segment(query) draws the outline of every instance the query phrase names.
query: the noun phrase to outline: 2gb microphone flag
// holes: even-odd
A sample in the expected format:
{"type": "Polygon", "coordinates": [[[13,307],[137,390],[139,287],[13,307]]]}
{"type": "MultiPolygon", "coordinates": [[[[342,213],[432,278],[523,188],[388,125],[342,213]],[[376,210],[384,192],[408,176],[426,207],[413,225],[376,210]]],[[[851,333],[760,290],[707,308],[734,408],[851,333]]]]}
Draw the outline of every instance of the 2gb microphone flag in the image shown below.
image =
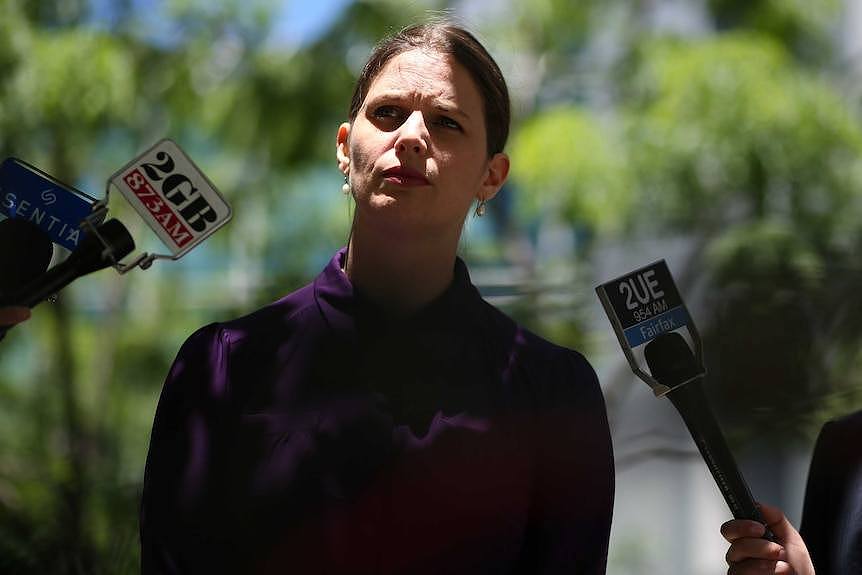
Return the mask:
{"type": "Polygon", "coordinates": [[[699,363],[702,364],[699,336],[664,260],[660,260],[598,286],[596,291],[632,369],[643,380],[649,384],[657,395],[662,395],[669,390],[664,386],[660,386],[644,369],[643,353],[639,348],[661,334],[685,328],[694,344],[699,363]]]}
{"type": "Polygon", "coordinates": [[[231,218],[231,208],[215,187],[180,148],[171,139],[163,139],[111,176],[109,182],[115,186],[171,252],[175,259],[202,242],[231,218]]]}
{"type": "Polygon", "coordinates": [[[18,159],[9,157],[0,164],[0,212],[10,218],[24,219],[38,226],[53,242],[74,252],[85,232],[79,227],[82,220],[90,214],[96,200],[88,195],[59,181],[31,165],[18,159]]]}

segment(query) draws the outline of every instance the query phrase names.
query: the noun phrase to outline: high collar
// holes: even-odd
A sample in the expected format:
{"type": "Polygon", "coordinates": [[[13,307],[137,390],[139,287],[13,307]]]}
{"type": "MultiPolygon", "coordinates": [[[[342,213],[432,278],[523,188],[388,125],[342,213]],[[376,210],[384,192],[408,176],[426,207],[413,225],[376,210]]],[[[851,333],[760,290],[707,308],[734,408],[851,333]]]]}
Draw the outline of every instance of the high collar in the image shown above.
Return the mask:
{"type": "Polygon", "coordinates": [[[346,248],[340,248],[314,282],[315,299],[322,313],[332,328],[338,332],[360,330],[408,332],[431,330],[436,331],[452,329],[472,319],[477,311],[481,297],[471,282],[466,266],[460,258],[456,258],[452,282],[443,293],[421,309],[405,318],[393,319],[387,316],[381,307],[356,290],[343,270],[346,248]]]}

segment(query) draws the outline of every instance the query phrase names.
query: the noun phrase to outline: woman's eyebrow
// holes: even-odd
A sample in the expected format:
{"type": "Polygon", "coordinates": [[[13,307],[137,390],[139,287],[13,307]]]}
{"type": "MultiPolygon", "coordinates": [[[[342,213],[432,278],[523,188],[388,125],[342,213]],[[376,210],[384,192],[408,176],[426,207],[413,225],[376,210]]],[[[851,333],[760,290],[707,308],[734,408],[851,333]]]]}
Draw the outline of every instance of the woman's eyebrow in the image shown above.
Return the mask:
{"type": "Polygon", "coordinates": [[[470,121],[470,116],[464,111],[460,108],[456,106],[445,103],[439,102],[435,103],[434,107],[437,111],[449,114],[461,116],[463,118],[470,121]]]}
{"type": "MultiPolygon", "coordinates": [[[[442,99],[432,98],[432,107],[439,112],[460,116],[468,121],[472,118],[465,111],[447,99],[442,99]]],[[[368,99],[368,104],[374,104],[383,101],[403,101],[411,98],[411,93],[405,91],[393,90],[379,92],[368,99]]]]}

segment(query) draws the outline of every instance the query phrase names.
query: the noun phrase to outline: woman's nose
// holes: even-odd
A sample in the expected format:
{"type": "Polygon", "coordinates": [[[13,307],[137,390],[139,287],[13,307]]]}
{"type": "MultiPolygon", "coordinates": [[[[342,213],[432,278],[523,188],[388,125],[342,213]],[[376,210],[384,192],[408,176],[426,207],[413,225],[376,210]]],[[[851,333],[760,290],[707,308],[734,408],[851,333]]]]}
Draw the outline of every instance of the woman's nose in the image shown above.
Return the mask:
{"type": "Polygon", "coordinates": [[[395,149],[397,154],[401,154],[410,153],[419,155],[423,155],[428,150],[428,133],[423,114],[419,110],[415,110],[408,117],[399,128],[397,137],[395,143],[395,149]]]}

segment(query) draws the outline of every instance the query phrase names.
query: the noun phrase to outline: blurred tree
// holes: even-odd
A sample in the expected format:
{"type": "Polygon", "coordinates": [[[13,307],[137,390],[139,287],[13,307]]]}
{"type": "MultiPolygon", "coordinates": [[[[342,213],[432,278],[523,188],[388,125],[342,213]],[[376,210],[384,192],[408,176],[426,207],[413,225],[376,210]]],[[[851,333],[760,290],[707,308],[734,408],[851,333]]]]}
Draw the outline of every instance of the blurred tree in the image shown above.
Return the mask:
{"type": "Polygon", "coordinates": [[[855,357],[862,339],[862,308],[850,295],[859,285],[860,270],[854,255],[862,239],[860,192],[862,181],[862,131],[852,109],[831,86],[796,66],[779,43],[764,36],[728,34],[696,42],[662,40],[643,44],[630,86],[629,145],[640,191],[638,211],[651,214],[645,221],[650,233],[666,234],[679,231],[699,237],[706,250],[691,257],[694,269],[713,278],[708,308],[716,311],[705,326],[711,372],[729,416],[739,418],[742,430],[787,434],[811,432],[799,424],[810,419],[833,393],[846,394],[860,376],[843,357],[855,357]]]}
{"type": "Polygon", "coordinates": [[[502,3],[495,8],[476,3],[475,27],[499,63],[508,81],[513,107],[513,124],[509,147],[513,169],[509,183],[491,205],[494,249],[485,248],[479,263],[508,267],[519,285],[501,289],[513,297],[501,306],[519,322],[565,345],[585,350],[586,332],[582,315],[586,307],[582,294],[590,292],[586,284],[589,248],[594,231],[592,224],[600,221],[603,231],[619,229],[621,212],[614,201],[626,201],[625,173],[616,170],[622,163],[613,133],[613,122],[594,115],[593,99],[606,88],[593,45],[597,36],[602,35],[604,19],[623,2],[569,2],[553,0],[538,0],[527,2],[502,3]],[[544,250],[545,242],[556,246],[554,250],[544,250]],[[571,257],[579,259],[573,267],[571,257]]]}
{"type": "Polygon", "coordinates": [[[807,63],[820,66],[833,64],[834,40],[843,6],[841,0],[819,0],[815,2],[800,0],[709,0],[708,5],[719,30],[737,30],[745,29],[768,35],[786,47],[799,58],[807,63]]]}
{"type": "MultiPolygon", "coordinates": [[[[66,182],[74,181],[87,157],[94,153],[100,134],[108,129],[126,129],[133,111],[135,88],[132,57],[121,43],[105,35],[71,27],[84,17],[82,3],[27,3],[3,0],[3,35],[0,80],[0,152],[28,159],[66,182]]],[[[33,379],[34,387],[2,407],[17,423],[18,434],[9,435],[5,479],[9,488],[0,517],[2,537],[0,556],[11,561],[10,571],[24,571],[25,565],[35,572],[92,572],[96,564],[96,551],[90,528],[93,432],[82,405],[80,357],[75,354],[70,311],[64,298],[51,308],[54,323],[43,348],[48,362],[41,381],[33,379]]]]}
{"type": "MultiPolygon", "coordinates": [[[[581,98],[582,106],[539,104],[512,138],[513,178],[525,200],[522,214],[532,218],[563,217],[575,227],[579,238],[644,237],[686,234],[694,239],[695,249],[684,277],[713,277],[716,286],[707,305],[716,311],[706,327],[713,373],[720,384],[723,406],[752,406],[742,417],[742,431],[775,423],[774,431],[816,427],[836,397],[855,398],[859,335],[855,330],[860,312],[847,294],[855,288],[859,271],[852,258],[860,238],[859,187],[862,135],[853,109],[822,73],[805,70],[831,61],[838,3],[722,2],[709,2],[717,27],[748,30],[701,38],[655,37],[640,26],[641,2],[587,10],[574,27],[581,51],[590,49],[611,28],[589,25],[619,10],[616,48],[604,40],[605,51],[618,58],[605,78],[612,83],[602,99],[581,98]]],[[[591,242],[579,241],[578,258],[585,258],[591,242]]],[[[537,49],[536,66],[544,72],[545,56],[537,49]]],[[[575,66],[582,53],[569,54],[568,63],[575,66]]]]}
{"type": "Polygon", "coordinates": [[[527,218],[552,215],[589,227],[589,232],[620,233],[628,215],[632,201],[632,188],[626,170],[626,150],[620,138],[615,136],[613,119],[604,120],[584,109],[573,107],[543,109],[542,113],[524,121],[510,146],[510,151],[514,159],[512,177],[522,191],[519,198],[523,205],[522,212],[527,218]]]}

